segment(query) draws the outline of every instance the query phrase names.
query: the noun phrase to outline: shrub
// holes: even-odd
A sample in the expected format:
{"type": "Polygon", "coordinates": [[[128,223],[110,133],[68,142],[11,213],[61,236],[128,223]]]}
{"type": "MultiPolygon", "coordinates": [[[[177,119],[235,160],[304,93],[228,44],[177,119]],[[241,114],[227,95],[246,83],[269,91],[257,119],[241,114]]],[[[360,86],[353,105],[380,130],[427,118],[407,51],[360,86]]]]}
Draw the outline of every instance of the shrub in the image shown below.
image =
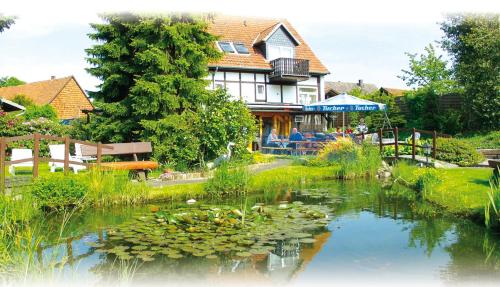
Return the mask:
{"type": "Polygon", "coordinates": [[[337,173],[338,178],[352,178],[358,176],[374,176],[381,163],[381,157],[377,148],[368,144],[364,145],[357,145],[349,138],[339,138],[337,141],[326,144],[324,148],[318,153],[318,157],[309,161],[309,165],[318,166],[339,166],[337,173]]]}
{"type": "Polygon", "coordinates": [[[24,118],[27,120],[31,120],[36,119],[43,118],[51,120],[57,120],[57,114],[55,110],[52,106],[48,105],[36,106],[38,105],[31,105],[26,108],[26,112],[24,114],[24,118]]]}
{"type": "Polygon", "coordinates": [[[473,146],[465,141],[459,139],[451,138],[437,138],[437,147],[438,151],[436,155],[437,159],[457,164],[460,166],[473,166],[479,163],[484,160],[484,156],[477,151],[473,146]]]}
{"type": "Polygon", "coordinates": [[[38,205],[44,210],[51,211],[64,209],[68,207],[74,207],[80,204],[85,196],[86,192],[88,189],[88,185],[80,180],[72,176],[66,176],[60,174],[56,175],[52,175],[48,177],[41,177],[36,180],[31,187],[31,193],[37,201],[38,205]]]}
{"type": "Polygon", "coordinates": [[[244,193],[247,191],[249,178],[247,170],[242,166],[231,167],[228,163],[225,163],[220,166],[216,170],[213,177],[209,179],[205,185],[205,190],[210,194],[216,196],[230,195],[234,195],[244,193]]]}

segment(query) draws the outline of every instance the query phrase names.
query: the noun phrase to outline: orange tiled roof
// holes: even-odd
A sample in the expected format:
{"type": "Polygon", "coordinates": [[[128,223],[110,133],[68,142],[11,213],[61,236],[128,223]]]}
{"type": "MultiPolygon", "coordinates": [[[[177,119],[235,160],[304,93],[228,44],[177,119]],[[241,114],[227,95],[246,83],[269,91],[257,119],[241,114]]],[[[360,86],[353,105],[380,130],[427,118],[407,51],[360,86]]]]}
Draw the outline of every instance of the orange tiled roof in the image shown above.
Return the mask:
{"type": "Polygon", "coordinates": [[[227,16],[216,15],[213,19],[209,20],[209,24],[208,31],[223,40],[243,43],[249,49],[250,55],[224,54],[223,58],[217,62],[210,63],[209,66],[214,67],[248,68],[257,69],[271,69],[270,64],[258,48],[252,46],[266,37],[278,24],[282,23],[289,31],[300,43],[295,50],[295,57],[299,59],[309,59],[310,71],[313,73],[326,74],[330,72],[328,70],[315,55],[311,49],[288,21],[284,19],[268,19],[247,17],[227,16]]]}
{"type": "Polygon", "coordinates": [[[35,82],[17,86],[0,88],[0,96],[9,100],[12,100],[15,96],[20,94],[24,95],[33,101],[36,105],[43,105],[51,103],[52,101],[72,78],[72,76],[62,78],[50,80],[35,82]]]}

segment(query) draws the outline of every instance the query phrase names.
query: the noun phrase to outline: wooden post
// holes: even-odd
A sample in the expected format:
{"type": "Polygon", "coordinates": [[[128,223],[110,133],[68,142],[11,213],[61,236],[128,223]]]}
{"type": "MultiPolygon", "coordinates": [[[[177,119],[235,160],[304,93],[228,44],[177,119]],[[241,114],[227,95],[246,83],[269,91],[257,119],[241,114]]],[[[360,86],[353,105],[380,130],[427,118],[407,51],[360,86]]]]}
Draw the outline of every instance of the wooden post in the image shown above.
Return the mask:
{"type": "Polygon", "coordinates": [[[64,139],[65,145],[64,166],[64,174],[67,175],[69,171],[69,167],[70,151],[70,139],[67,135],[64,139]]]}
{"type": "Polygon", "coordinates": [[[99,164],[100,166],[102,155],[102,145],[99,141],[97,144],[97,157],[96,155],[97,159],[96,161],[98,166],[99,164]]]}
{"type": "Polygon", "coordinates": [[[395,150],[395,158],[398,159],[399,157],[399,152],[398,135],[398,127],[395,127],[394,130],[395,150]]]}
{"type": "Polygon", "coordinates": [[[34,179],[38,177],[39,173],[39,160],[40,142],[40,135],[39,133],[35,133],[34,136],[34,150],[33,169],[33,177],[34,179]]]}
{"type": "Polygon", "coordinates": [[[436,155],[437,143],[437,133],[434,129],[433,134],[433,151],[432,156],[435,160],[436,159],[436,155]]]}
{"type": "Polygon", "coordinates": [[[412,130],[412,159],[415,160],[416,150],[416,143],[415,136],[416,132],[414,127],[412,130]]]}
{"type": "Polygon", "coordinates": [[[6,158],[5,153],[6,146],[5,139],[2,137],[0,137],[0,193],[1,191],[4,195],[5,193],[5,162],[6,158]]]}
{"type": "Polygon", "coordinates": [[[383,151],[383,142],[382,137],[383,131],[381,127],[379,130],[379,145],[381,155],[383,151]]]}

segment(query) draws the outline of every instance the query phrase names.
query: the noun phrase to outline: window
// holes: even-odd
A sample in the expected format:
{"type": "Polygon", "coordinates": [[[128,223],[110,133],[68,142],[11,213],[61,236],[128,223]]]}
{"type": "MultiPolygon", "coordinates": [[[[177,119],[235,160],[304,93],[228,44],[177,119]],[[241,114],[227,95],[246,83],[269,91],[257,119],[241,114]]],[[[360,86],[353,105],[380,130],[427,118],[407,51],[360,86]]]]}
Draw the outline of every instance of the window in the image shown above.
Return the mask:
{"type": "Polygon", "coordinates": [[[317,88],[315,87],[299,87],[299,103],[303,105],[308,105],[317,102],[318,95],[317,88]]]}
{"type": "Polygon", "coordinates": [[[264,101],[266,100],[265,91],[265,85],[263,84],[257,84],[256,87],[256,100],[264,101]]]}
{"type": "Polygon", "coordinates": [[[218,44],[220,48],[223,52],[230,53],[235,53],[235,51],[231,43],[232,42],[218,42],[218,44]]]}
{"type": "Polygon", "coordinates": [[[291,47],[268,45],[267,48],[267,59],[270,61],[279,58],[294,58],[294,49],[291,47]]]}
{"type": "Polygon", "coordinates": [[[249,51],[246,46],[242,43],[233,43],[234,46],[238,54],[249,54],[249,51]]]}

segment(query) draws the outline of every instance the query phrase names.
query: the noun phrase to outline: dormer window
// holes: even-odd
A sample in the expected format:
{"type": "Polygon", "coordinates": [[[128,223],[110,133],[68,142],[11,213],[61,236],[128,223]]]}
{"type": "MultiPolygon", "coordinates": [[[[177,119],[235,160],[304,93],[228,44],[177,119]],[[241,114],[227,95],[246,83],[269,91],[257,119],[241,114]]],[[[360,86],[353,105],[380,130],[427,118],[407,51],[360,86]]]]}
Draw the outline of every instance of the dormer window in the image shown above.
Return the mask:
{"type": "Polygon", "coordinates": [[[249,54],[249,51],[247,47],[242,43],[233,43],[233,44],[235,48],[239,55],[240,54],[249,54]]]}
{"type": "Polygon", "coordinates": [[[235,51],[231,43],[232,42],[223,41],[219,41],[218,44],[221,50],[226,53],[235,53],[235,51]]]}

